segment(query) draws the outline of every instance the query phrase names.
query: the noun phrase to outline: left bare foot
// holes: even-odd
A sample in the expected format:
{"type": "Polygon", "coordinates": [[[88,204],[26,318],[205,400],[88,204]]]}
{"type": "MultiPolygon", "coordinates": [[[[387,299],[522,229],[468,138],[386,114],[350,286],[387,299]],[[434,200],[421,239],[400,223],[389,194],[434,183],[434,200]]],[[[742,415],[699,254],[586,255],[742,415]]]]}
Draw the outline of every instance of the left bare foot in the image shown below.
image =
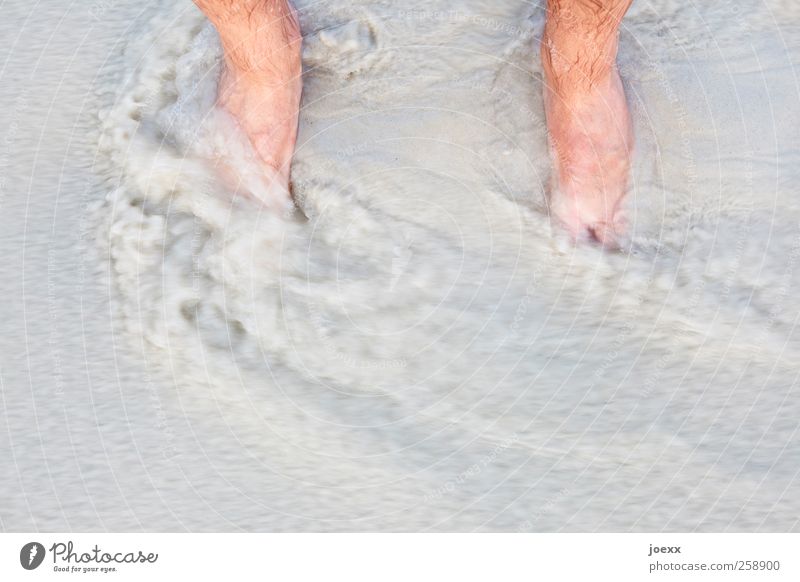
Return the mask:
{"type": "Polygon", "coordinates": [[[542,57],[545,80],[545,113],[554,166],[550,206],[552,215],[577,239],[588,235],[605,246],[614,246],[625,227],[619,209],[627,189],[633,143],[632,124],[622,83],[614,62],[617,50],[618,24],[631,1],[627,0],[548,0],[548,19],[542,43],[542,57]]]}

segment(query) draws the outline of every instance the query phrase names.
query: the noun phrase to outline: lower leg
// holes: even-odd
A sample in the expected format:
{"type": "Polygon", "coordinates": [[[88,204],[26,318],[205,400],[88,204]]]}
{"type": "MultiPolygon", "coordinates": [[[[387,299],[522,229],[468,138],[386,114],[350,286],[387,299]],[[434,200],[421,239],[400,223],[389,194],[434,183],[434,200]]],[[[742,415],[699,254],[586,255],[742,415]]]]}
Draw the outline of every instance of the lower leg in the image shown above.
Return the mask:
{"type": "Polygon", "coordinates": [[[551,212],[577,237],[587,234],[606,244],[612,244],[620,229],[619,206],[626,192],[633,142],[632,127],[622,83],[615,65],[619,25],[632,0],[548,0],[547,17],[541,50],[545,81],[545,106],[549,138],[554,162],[554,189],[551,196],[551,212]]]}
{"type": "Polygon", "coordinates": [[[234,117],[247,136],[264,165],[265,172],[282,187],[288,188],[290,164],[296,140],[299,107],[302,89],[301,36],[296,13],[288,0],[194,0],[217,29],[223,47],[225,63],[218,90],[218,103],[234,117]]]}

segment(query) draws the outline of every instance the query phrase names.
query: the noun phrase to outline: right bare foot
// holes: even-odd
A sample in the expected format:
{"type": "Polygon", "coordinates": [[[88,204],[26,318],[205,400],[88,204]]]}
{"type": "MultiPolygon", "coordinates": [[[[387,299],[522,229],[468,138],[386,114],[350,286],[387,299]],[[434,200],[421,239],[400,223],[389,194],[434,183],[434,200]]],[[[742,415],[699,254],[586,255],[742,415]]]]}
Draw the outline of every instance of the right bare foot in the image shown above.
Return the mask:
{"type": "Polygon", "coordinates": [[[218,87],[218,104],[233,116],[247,137],[262,162],[269,193],[260,196],[280,199],[261,199],[268,206],[282,206],[288,200],[290,167],[297,136],[298,118],[302,86],[301,35],[295,10],[287,0],[194,0],[199,8],[207,15],[218,31],[224,51],[225,63],[218,87]]]}

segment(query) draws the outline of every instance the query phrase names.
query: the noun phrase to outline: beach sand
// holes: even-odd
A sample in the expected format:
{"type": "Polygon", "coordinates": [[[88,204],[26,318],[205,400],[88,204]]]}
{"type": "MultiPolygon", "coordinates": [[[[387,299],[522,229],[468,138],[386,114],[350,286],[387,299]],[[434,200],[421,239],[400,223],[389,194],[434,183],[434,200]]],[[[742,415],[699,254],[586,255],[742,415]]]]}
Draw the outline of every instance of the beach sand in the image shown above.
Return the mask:
{"type": "Polygon", "coordinates": [[[547,217],[548,159],[537,43],[544,22],[542,6],[517,0],[296,2],[304,35],[304,92],[293,178],[296,213],[268,212],[218,179],[209,160],[228,159],[248,189],[258,188],[258,166],[225,115],[213,109],[220,50],[215,32],[190,1],[39,3],[5,2],[0,75],[0,275],[2,427],[0,434],[0,529],[7,531],[797,531],[800,527],[800,335],[796,329],[800,283],[800,6],[792,0],[709,3],[636,0],[622,27],[619,64],[632,110],[637,141],[628,212],[632,230],[617,253],[570,242],[547,217]]]}

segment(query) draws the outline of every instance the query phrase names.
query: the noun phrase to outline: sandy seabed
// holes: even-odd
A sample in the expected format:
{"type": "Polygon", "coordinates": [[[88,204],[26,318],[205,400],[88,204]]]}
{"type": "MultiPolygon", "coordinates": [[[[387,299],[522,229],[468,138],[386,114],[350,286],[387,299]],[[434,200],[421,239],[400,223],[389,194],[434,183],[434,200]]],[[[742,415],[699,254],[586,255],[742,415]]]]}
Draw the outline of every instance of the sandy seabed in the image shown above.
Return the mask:
{"type": "Polygon", "coordinates": [[[632,228],[619,253],[570,244],[548,221],[545,199],[549,172],[537,45],[543,22],[542,6],[520,0],[297,2],[304,39],[305,86],[293,180],[298,209],[291,215],[268,212],[224,186],[210,169],[209,159],[229,159],[249,189],[260,187],[250,152],[213,105],[220,54],[216,33],[189,1],[50,3],[44,8],[14,0],[4,4],[0,174],[2,277],[0,368],[4,425],[0,438],[0,530],[106,530],[785,531],[800,530],[800,410],[798,310],[800,242],[800,6],[792,0],[710,3],[636,0],[623,26],[619,62],[634,117],[637,145],[628,214],[632,228]]]}

